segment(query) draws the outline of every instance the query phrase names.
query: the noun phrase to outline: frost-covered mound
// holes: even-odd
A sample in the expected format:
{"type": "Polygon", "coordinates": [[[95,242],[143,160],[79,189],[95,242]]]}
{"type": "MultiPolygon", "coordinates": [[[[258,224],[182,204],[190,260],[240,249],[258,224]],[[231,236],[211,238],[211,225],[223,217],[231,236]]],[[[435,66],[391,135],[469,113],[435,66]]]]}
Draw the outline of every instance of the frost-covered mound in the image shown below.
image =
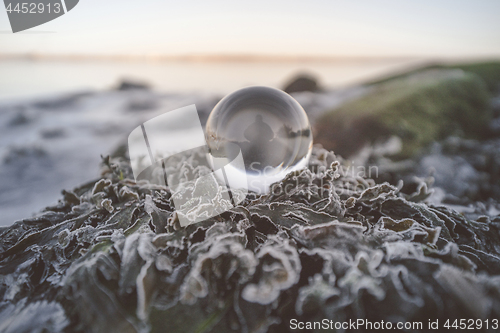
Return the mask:
{"type": "MultiPolygon", "coordinates": [[[[315,147],[309,168],[291,175],[266,196],[249,195],[243,204],[215,218],[184,228],[180,228],[167,188],[132,182],[126,160],[105,160],[107,166],[102,179],[64,193],[64,197],[57,206],[47,208],[43,214],[2,229],[0,241],[0,267],[1,279],[0,332],[7,332],[267,332],[281,332],[289,330],[291,318],[306,321],[328,318],[336,321],[364,318],[374,321],[421,321],[427,323],[429,319],[480,318],[500,319],[500,218],[480,217],[473,220],[447,208],[431,206],[417,201],[426,195],[405,196],[392,186],[338,172],[343,162],[327,151],[315,147]]],[[[192,157],[190,165],[196,166],[196,159],[192,157]]],[[[204,172],[199,167],[191,172],[204,172]]]]}

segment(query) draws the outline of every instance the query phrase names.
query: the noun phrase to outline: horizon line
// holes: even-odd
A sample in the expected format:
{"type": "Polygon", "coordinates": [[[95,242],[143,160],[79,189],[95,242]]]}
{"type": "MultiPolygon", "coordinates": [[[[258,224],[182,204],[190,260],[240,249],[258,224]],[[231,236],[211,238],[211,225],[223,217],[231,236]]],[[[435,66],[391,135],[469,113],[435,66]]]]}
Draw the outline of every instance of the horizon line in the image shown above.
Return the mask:
{"type": "Polygon", "coordinates": [[[180,54],[176,55],[162,54],[111,54],[107,55],[103,54],[57,54],[29,52],[31,53],[0,53],[0,60],[29,60],[33,61],[56,60],[79,61],[91,60],[106,61],[136,61],[159,62],[211,62],[215,63],[220,62],[334,62],[345,61],[396,60],[432,60],[475,59],[500,59],[499,55],[483,56],[448,56],[430,55],[426,56],[410,55],[396,55],[392,56],[376,55],[371,56],[357,55],[288,55],[266,54],[229,53],[211,54],[180,54]]]}

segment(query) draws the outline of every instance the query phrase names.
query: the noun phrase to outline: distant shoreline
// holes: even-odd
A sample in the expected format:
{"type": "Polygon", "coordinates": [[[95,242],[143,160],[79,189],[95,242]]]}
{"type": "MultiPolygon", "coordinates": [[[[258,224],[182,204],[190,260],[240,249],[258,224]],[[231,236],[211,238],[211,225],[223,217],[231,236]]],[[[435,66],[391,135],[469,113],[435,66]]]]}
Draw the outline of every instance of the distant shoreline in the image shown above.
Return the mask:
{"type": "Polygon", "coordinates": [[[49,61],[123,61],[127,62],[131,61],[138,62],[182,62],[205,63],[225,63],[229,62],[244,63],[269,63],[278,62],[299,63],[303,62],[312,63],[374,62],[417,60],[433,62],[450,62],[463,61],[472,62],[480,60],[499,60],[500,56],[468,57],[419,56],[322,56],[300,55],[277,55],[255,54],[196,54],[174,55],[156,55],[152,54],[136,55],[110,54],[112,55],[86,54],[53,54],[31,53],[25,53],[21,54],[0,54],[0,61],[8,60],[49,61]]]}

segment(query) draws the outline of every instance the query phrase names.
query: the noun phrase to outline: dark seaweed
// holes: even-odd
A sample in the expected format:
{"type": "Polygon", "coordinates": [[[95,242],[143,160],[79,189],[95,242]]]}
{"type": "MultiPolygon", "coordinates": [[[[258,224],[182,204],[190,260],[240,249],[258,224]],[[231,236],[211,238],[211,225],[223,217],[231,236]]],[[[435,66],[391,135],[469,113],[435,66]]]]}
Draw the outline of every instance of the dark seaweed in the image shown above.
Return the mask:
{"type": "MultiPolygon", "coordinates": [[[[482,217],[472,219],[447,208],[424,203],[426,186],[412,195],[400,194],[400,188],[386,183],[378,184],[372,179],[342,175],[338,170],[344,162],[326,150],[315,147],[309,168],[292,174],[275,186],[270,195],[249,194],[243,204],[209,220],[181,229],[173,208],[168,188],[130,180],[131,174],[126,159],[106,157],[103,178],[64,193],[61,201],[38,216],[1,229],[0,252],[0,332],[288,332],[290,319],[309,321],[328,318],[336,321],[361,318],[389,321],[420,321],[427,323],[429,319],[482,318],[500,318],[500,218],[482,217]],[[293,189],[284,194],[279,190],[293,189]]],[[[204,172],[199,168],[191,172],[204,172]]]]}

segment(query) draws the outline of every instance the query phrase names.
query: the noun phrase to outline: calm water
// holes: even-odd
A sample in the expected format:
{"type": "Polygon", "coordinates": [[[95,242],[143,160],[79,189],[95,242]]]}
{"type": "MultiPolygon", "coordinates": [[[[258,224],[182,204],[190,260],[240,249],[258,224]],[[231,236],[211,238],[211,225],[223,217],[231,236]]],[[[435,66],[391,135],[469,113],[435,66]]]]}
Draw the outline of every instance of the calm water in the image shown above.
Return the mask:
{"type": "Polygon", "coordinates": [[[164,62],[90,61],[52,61],[6,60],[0,61],[0,100],[9,100],[77,90],[94,90],[112,88],[120,79],[125,78],[148,82],[158,91],[177,92],[192,92],[226,94],[242,87],[250,85],[265,85],[280,88],[295,74],[303,71],[316,75],[320,80],[322,85],[333,88],[346,86],[362,82],[369,79],[399,71],[422,63],[422,60],[382,60],[361,60],[329,62],[223,62],[164,62]]]}

